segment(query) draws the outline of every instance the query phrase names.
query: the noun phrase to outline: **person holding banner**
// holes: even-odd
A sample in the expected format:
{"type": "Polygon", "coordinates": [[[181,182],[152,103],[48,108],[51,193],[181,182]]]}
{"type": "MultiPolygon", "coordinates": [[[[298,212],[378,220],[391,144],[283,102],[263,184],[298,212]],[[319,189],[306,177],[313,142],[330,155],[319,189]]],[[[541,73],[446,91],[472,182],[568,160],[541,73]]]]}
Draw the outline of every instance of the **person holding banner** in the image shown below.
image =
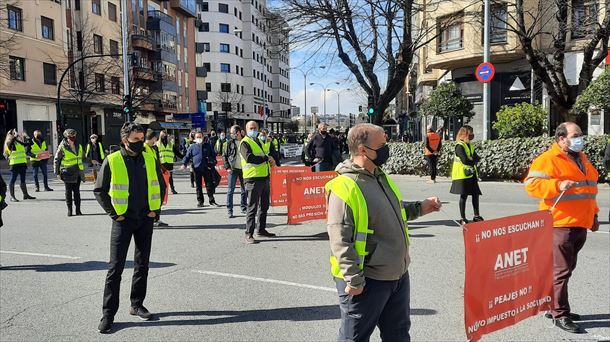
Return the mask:
{"type": "Polygon", "coordinates": [[[352,159],[342,162],[337,168],[339,176],[327,183],[327,227],[331,250],[331,271],[338,292],[341,312],[341,322],[338,341],[368,341],[376,326],[380,329],[382,341],[409,341],[410,318],[409,241],[407,221],[441,209],[441,202],[436,196],[420,202],[404,202],[397,186],[389,176],[379,167],[389,159],[389,147],[386,143],[383,128],[370,124],[357,124],[348,133],[348,144],[352,159]]]}
{"type": "Polygon", "coordinates": [[[233,218],[233,197],[237,180],[239,179],[241,190],[240,197],[241,213],[246,215],[247,209],[247,192],[245,188],[241,163],[241,158],[239,152],[240,145],[243,138],[240,126],[235,125],[230,128],[230,139],[224,152],[223,157],[223,162],[228,175],[227,206],[227,212],[228,218],[233,218]]]}
{"type": "Polygon", "coordinates": [[[276,235],[266,230],[266,226],[267,212],[269,208],[270,194],[270,168],[275,165],[274,159],[263,151],[263,147],[258,137],[258,125],[256,121],[249,121],[246,125],[246,130],[247,134],[242,140],[240,144],[240,155],[244,181],[248,196],[247,203],[245,242],[253,245],[256,241],[253,236],[255,229],[258,231],[258,236],[267,237],[273,237],[276,235]]]}
{"type": "Polygon", "coordinates": [[[472,196],[472,203],[474,211],[473,222],[484,221],[479,212],[479,196],[482,194],[478,184],[478,171],[476,165],[480,159],[474,150],[474,146],[471,143],[474,138],[473,128],[468,125],[464,125],[458,132],[456,136],[455,154],[451,173],[452,183],[450,193],[460,195],[459,208],[461,217],[460,224],[466,224],[470,222],[466,217],[466,203],[468,196],[472,196]]]}
{"type": "Polygon", "coordinates": [[[585,244],[588,229],[594,232],[599,229],[598,213],[599,209],[596,201],[598,173],[583,151],[584,143],[581,129],[573,122],[564,122],[557,127],[555,133],[555,142],[552,147],[534,160],[525,179],[526,190],[529,195],[541,199],[539,206],[540,210],[550,210],[553,217],[553,222],[554,296],[553,307],[547,318],[553,318],[555,326],[572,333],[581,333],[585,331],[574,321],[580,320],[580,316],[571,312],[568,296],[568,283],[576,266],[578,253],[585,244]]]}
{"type": "Polygon", "coordinates": [[[47,149],[47,145],[43,135],[40,130],[35,130],[33,133],[33,138],[30,144],[30,152],[36,157],[30,157],[33,169],[35,185],[35,191],[38,192],[40,191],[39,180],[38,178],[39,170],[42,174],[44,188],[44,191],[54,191],[48,185],[47,165],[50,155],[47,149]]]}
{"type": "Polygon", "coordinates": [[[100,167],[102,163],[105,158],[105,154],[102,143],[101,141],[98,141],[98,137],[95,133],[90,136],[90,141],[87,145],[86,149],[85,156],[90,162],[90,167],[92,167],[94,179],[94,181],[97,180],[97,175],[100,167]]]}
{"type": "Polygon", "coordinates": [[[64,138],[59,145],[55,155],[54,166],[54,172],[57,177],[64,182],[65,188],[65,198],[68,211],[67,212],[68,217],[73,216],[73,203],[75,208],[75,214],[79,216],[83,215],[81,211],[81,199],[80,188],[81,182],[85,183],[84,168],[84,157],[82,145],[77,142],[77,134],[76,130],[68,128],[63,133],[64,138]]]}

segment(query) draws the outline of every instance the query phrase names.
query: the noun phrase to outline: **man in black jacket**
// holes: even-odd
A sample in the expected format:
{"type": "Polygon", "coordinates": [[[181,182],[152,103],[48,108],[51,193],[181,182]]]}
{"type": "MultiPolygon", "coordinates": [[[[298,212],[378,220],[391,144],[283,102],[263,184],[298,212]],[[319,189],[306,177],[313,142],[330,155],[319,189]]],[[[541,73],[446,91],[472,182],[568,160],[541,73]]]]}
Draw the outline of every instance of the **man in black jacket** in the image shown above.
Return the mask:
{"type": "Polygon", "coordinates": [[[214,197],[215,187],[213,175],[214,176],[216,161],[215,152],[211,144],[204,142],[202,131],[198,131],[195,135],[195,139],[194,143],[190,145],[183,159],[183,164],[182,169],[185,170],[191,161],[195,176],[196,190],[197,195],[198,207],[204,207],[204,200],[202,188],[202,180],[205,180],[207,193],[210,205],[219,206],[215,201],[214,197]]]}
{"type": "Polygon", "coordinates": [[[94,187],[94,195],[99,203],[113,221],[111,235],[109,270],[106,277],[103,301],[103,316],[98,327],[99,333],[110,333],[115,315],[119,307],[120,285],[126,258],[132,236],[135,243],[134,270],[132,281],[130,314],[145,320],[151,319],[152,315],[143,305],[146,293],[154,219],[160,210],[160,203],[166,190],[161,171],[148,153],[143,153],[144,131],[140,125],[128,122],[121,129],[122,148],[105,159],[94,187]],[[113,179],[113,170],[116,174],[113,179]],[[156,173],[156,179],[152,176],[156,173]]]}
{"type": "Polygon", "coordinates": [[[328,134],[328,125],[325,123],[320,123],[318,127],[319,130],[309,142],[306,148],[306,152],[309,158],[315,166],[315,172],[328,171],[332,171],[333,161],[333,155],[336,149],[337,148],[333,137],[328,134]]]}
{"type": "Polygon", "coordinates": [[[241,127],[237,125],[235,125],[230,128],[230,139],[222,156],[225,169],[227,170],[228,177],[227,204],[227,212],[228,218],[233,218],[233,197],[237,180],[239,179],[241,190],[240,197],[241,213],[246,215],[247,207],[247,194],[243,177],[243,173],[241,164],[241,160],[239,152],[240,143],[243,137],[241,127]]]}

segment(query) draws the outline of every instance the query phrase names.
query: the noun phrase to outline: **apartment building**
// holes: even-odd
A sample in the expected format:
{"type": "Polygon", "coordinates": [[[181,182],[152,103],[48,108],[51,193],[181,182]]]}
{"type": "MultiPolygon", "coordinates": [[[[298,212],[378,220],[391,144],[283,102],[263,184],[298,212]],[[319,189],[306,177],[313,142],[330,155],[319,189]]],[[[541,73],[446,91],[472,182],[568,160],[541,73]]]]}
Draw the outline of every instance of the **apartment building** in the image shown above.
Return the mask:
{"type": "MultiPolygon", "coordinates": [[[[483,61],[483,46],[482,3],[473,4],[467,1],[446,2],[431,10],[426,10],[420,15],[419,24],[423,31],[431,27],[437,30],[429,30],[439,37],[419,51],[417,65],[417,86],[415,90],[415,100],[416,106],[423,101],[438,82],[447,81],[456,82],[465,96],[473,103],[475,115],[469,123],[476,132],[483,132],[483,85],[475,79],[475,68],[483,61]]],[[[506,23],[511,17],[508,12],[514,10],[514,6],[509,6],[505,3],[494,3],[491,8],[490,25],[490,41],[491,61],[495,67],[496,74],[490,85],[491,96],[490,107],[490,122],[496,121],[496,113],[502,105],[510,105],[515,103],[536,101],[550,108],[553,120],[552,104],[542,83],[532,76],[532,71],[515,33],[509,30],[506,23]]],[[[564,69],[569,85],[576,88],[582,60],[582,50],[594,21],[589,20],[593,16],[604,16],[598,1],[571,0],[570,13],[569,51],[566,55],[564,69]]],[[[551,45],[547,35],[535,40],[535,46],[541,48],[551,45]]],[[[542,21],[553,20],[551,10],[548,18],[541,16],[540,20],[529,24],[536,28],[542,21]]],[[[452,120],[449,124],[450,131],[454,132],[463,123],[452,120]]],[[[528,8],[540,2],[525,2],[528,8]]],[[[601,73],[600,67],[594,75],[601,73]]]]}
{"type": "Polygon", "coordinates": [[[268,126],[275,130],[283,130],[284,124],[290,121],[289,54],[287,42],[287,32],[284,23],[280,16],[269,11],[264,1],[250,0],[203,1],[198,0],[198,12],[196,46],[196,67],[200,106],[205,108],[208,119],[216,129],[223,130],[234,123],[243,125],[246,121],[255,120],[264,123],[266,114],[268,126]]]}

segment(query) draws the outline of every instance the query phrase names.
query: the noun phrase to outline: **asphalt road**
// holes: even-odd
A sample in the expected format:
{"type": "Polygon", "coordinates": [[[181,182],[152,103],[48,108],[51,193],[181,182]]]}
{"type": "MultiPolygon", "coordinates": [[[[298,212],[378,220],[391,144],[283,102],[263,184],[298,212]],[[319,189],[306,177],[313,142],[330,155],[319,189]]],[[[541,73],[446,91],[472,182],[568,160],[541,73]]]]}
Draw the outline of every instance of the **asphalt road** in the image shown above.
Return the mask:
{"type": "MultiPolygon", "coordinates": [[[[270,212],[270,231],[277,233],[278,238],[262,240],[258,245],[244,245],[243,240],[244,216],[227,220],[224,208],[195,208],[196,199],[185,174],[178,174],[176,182],[180,194],[171,196],[169,205],[163,209],[163,220],[171,224],[169,228],[155,229],[146,306],[158,315],[155,321],[143,322],[127,315],[132,268],[130,262],[124,273],[120,307],[112,335],[99,335],[96,330],[101,314],[102,293],[109,252],[110,219],[103,214],[92,194],[92,183],[82,187],[84,216],[68,218],[63,200],[63,185],[53,182],[54,192],[35,193],[37,200],[14,203],[3,213],[5,225],[0,234],[0,341],[56,340],[61,341],[188,341],[335,341],[339,320],[338,299],[329,273],[328,256],[329,251],[324,222],[318,221],[292,226],[286,225],[286,208],[272,208],[270,212]]],[[[420,199],[437,194],[447,203],[442,212],[429,215],[410,224],[412,239],[411,258],[412,339],[418,341],[465,341],[463,322],[463,246],[462,233],[451,220],[458,218],[457,196],[449,194],[450,181],[442,180],[435,185],[426,184],[424,178],[397,176],[396,180],[406,199],[420,199]]],[[[610,340],[610,239],[608,219],[604,214],[602,231],[589,234],[570,285],[570,292],[573,311],[584,315],[587,334],[573,335],[552,327],[551,322],[539,315],[483,338],[488,341],[585,341],[610,340]]],[[[513,183],[482,183],[481,214],[488,219],[537,210],[536,201],[525,194],[522,185],[513,183]]],[[[598,198],[603,213],[608,213],[610,194],[609,185],[601,185],[598,198]]],[[[226,189],[220,188],[217,197],[219,203],[225,203],[226,189]]],[[[132,260],[133,250],[127,259],[132,260]]]]}

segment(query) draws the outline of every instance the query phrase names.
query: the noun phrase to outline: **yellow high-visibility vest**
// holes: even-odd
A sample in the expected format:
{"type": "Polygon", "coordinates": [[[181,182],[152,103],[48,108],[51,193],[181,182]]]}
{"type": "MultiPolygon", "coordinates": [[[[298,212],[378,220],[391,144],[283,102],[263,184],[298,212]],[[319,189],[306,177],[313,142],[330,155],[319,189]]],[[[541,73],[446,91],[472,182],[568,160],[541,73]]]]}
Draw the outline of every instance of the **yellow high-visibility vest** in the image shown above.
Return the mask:
{"type": "MultiPolygon", "coordinates": [[[[47,146],[46,141],[43,141],[41,145],[38,145],[33,139],[32,141],[31,150],[32,154],[36,155],[37,156],[38,154],[47,150],[47,146]]],[[[35,157],[30,157],[30,161],[36,162],[34,161],[39,161],[41,160],[35,157]]]]}
{"type": "Polygon", "coordinates": [[[155,160],[157,160],[157,154],[151,146],[146,143],[144,143],[144,148],[145,152],[150,154],[150,155],[154,157],[155,160]]]}
{"type": "MultiPolygon", "coordinates": [[[[128,208],[129,190],[129,177],[125,163],[120,151],[116,151],[108,156],[108,162],[111,173],[110,189],[108,194],[111,198],[112,204],[118,216],[126,213],[128,208]]],[[[148,198],[149,210],[154,211],[160,209],[161,203],[161,199],[160,184],[157,175],[157,170],[154,158],[148,153],[143,153],[146,169],[148,192],[148,198]]]]}
{"type": "Polygon", "coordinates": [[[259,142],[260,142],[263,149],[263,152],[268,155],[269,155],[270,151],[271,143],[269,140],[264,141],[260,139],[259,138],[259,142]]]}
{"type": "MultiPolygon", "coordinates": [[[[270,165],[268,161],[260,164],[253,164],[247,163],[246,159],[240,153],[241,165],[242,163],[243,177],[244,179],[253,178],[265,177],[269,176],[270,165]]],[[[265,156],[266,154],[260,146],[250,137],[247,136],[242,139],[240,144],[244,143],[248,144],[251,148],[253,154],[257,156],[265,156]]]]}
{"type": "Polygon", "coordinates": [[[14,151],[7,148],[6,149],[6,153],[8,156],[9,161],[9,165],[13,166],[11,165],[23,164],[27,163],[26,151],[24,146],[20,143],[19,142],[15,142],[15,149],[14,151]]]}
{"type": "MultiPolygon", "coordinates": [[[[463,179],[472,178],[473,176],[477,176],[478,172],[476,166],[472,166],[464,164],[458,156],[456,155],[453,160],[451,178],[454,180],[459,180],[463,179]],[[469,175],[468,175],[466,170],[470,170],[469,175]]],[[[474,147],[471,143],[469,149],[468,144],[462,141],[457,141],[457,144],[462,146],[464,149],[468,158],[471,159],[474,153],[474,147]]]]}
{"type": "Polygon", "coordinates": [[[61,168],[64,169],[75,166],[78,166],[79,170],[84,171],[84,166],[82,161],[83,155],[82,147],[79,143],[78,148],[78,154],[74,154],[70,149],[63,148],[64,156],[61,162],[61,168]]]}
{"type": "Polygon", "coordinates": [[[165,145],[160,141],[158,141],[157,144],[159,150],[160,162],[163,164],[172,164],[174,163],[174,159],[173,142],[169,142],[167,143],[169,144],[165,145]]]}
{"type": "MultiPolygon", "coordinates": [[[[105,154],[103,149],[102,144],[101,142],[98,142],[98,146],[100,153],[101,159],[104,160],[105,158],[105,154]]],[[[90,152],[91,148],[91,143],[87,144],[87,147],[85,155],[88,156],[90,152]]]]}
{"type": "MultiPolygon", "coordinates": [[[[365,258],[368,254],[366,247],[367,235],[375,233],[368,226],[369,222],[368,209],[365,198],[356,182],[351,178],[345,175],[341,175],[326,183],[325,187],[327,194],[333,193],[343,201],[352,210],[355,228],[354,233],[354,248],[359,258],[358,265],[361,270],[364,268],[365,258]]],[[[384,175],[396,198],[401,209],[402,222],[405,235],[406,243],[410,245],[410,239],[408,233],[407,217],[406,210],[402,203],[402,196],[398,188],[391,178],[384,174],[384,175]]],[[[344,275],[341,272],[338,261],[334,255],[330,255],[331,273],[334,277],[343,279],[344,275]]]]}

